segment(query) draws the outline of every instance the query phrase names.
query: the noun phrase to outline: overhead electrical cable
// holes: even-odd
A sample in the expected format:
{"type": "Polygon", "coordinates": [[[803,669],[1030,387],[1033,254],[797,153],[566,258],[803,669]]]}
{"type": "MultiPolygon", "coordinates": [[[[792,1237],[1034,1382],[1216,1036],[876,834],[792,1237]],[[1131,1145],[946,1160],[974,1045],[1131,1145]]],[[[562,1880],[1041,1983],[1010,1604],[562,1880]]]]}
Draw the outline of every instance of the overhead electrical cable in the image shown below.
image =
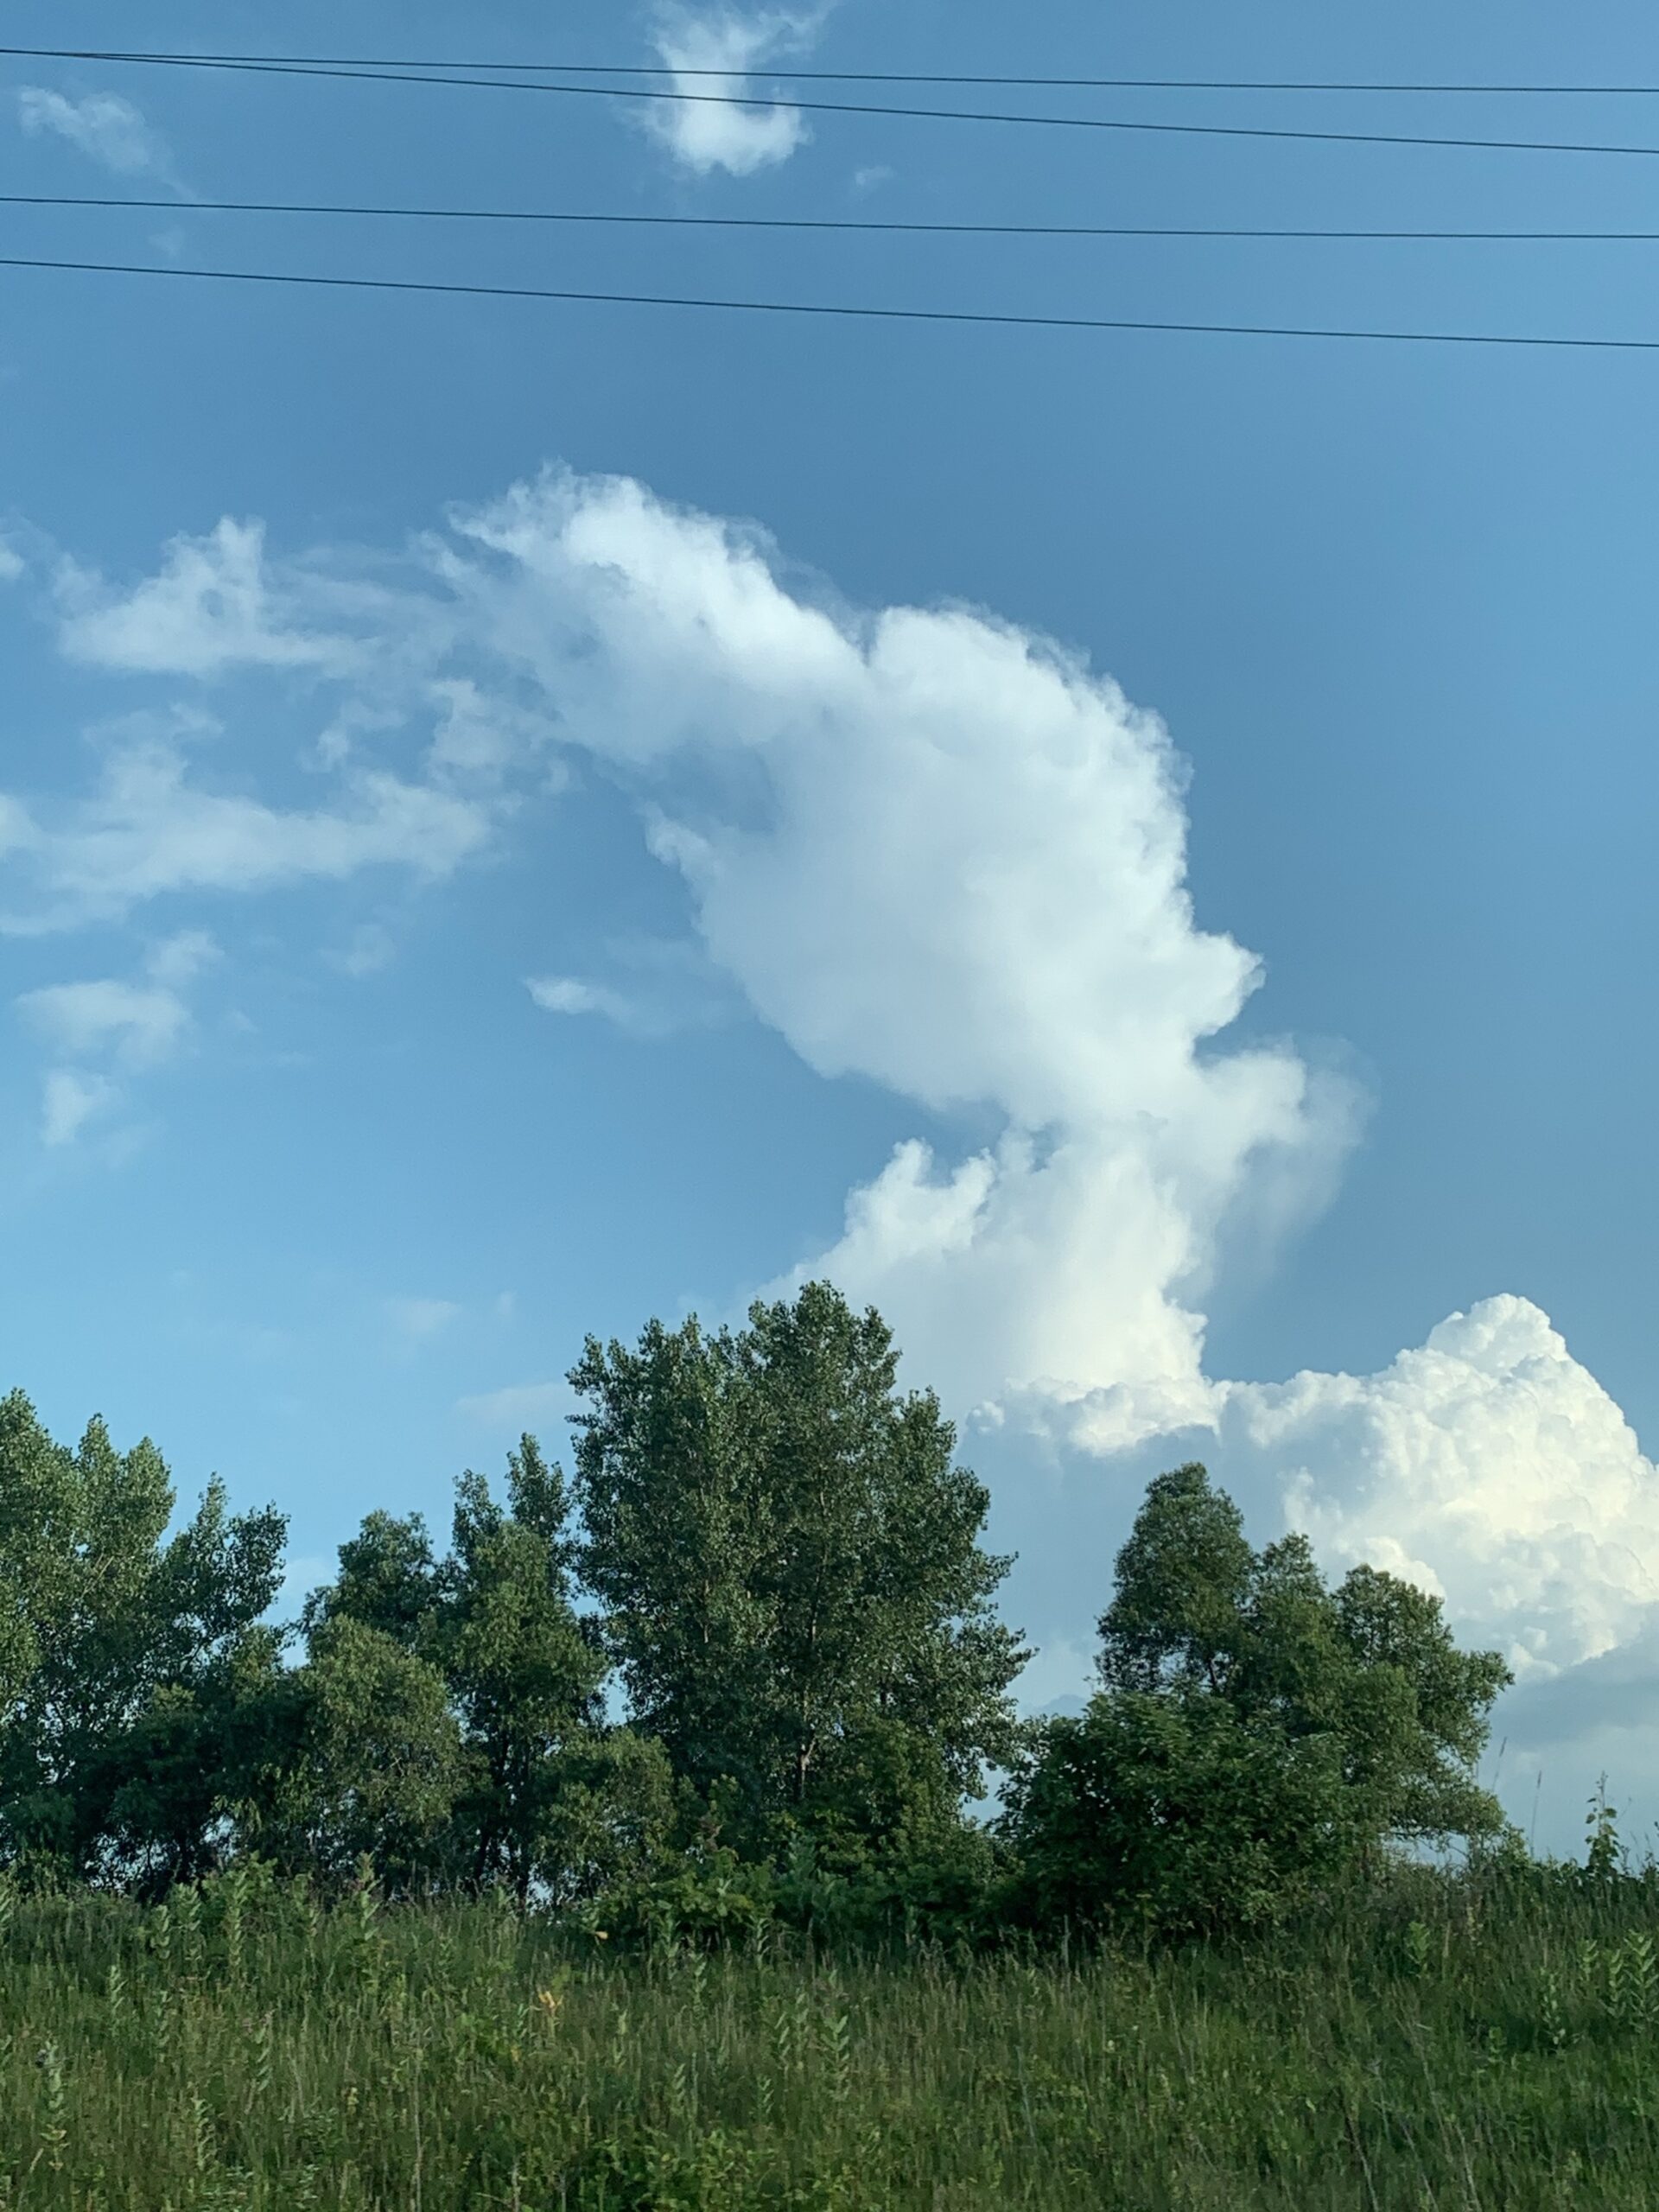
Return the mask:
{"type": "Polygon", "coordinates": [[[1659,230],[1435,229],[1096,225],[1048,223],[982,223],[905,219],[654,213],[634,212],[254,200],[180,200],[178,197],[0,193],[0,207],[207,213],[240,213],[580,226],[936,235],[1215,240],[1573,243],[1659,243],[1659,230]]]}
{"type": "Polygon", "coordinates": [[[0,54],[225,72],[321,81],[422,85],[442,88],[487,89],[547,95],[726,106],[751,109],[1076,130],[1090,131],[1291,142],[1646,157],[1659,156],[1659,145],[1330,130],[983,111],[678,90],[482,76],[115,50],[0,48],[0,54]]]}
{"type": "Polygon", "coordinates": [[[1659,353],[1659,339],[1296,325],[1248,324],[1166,319],[1086,316],[690,296],[246,270],[202,269],[175,264],[79,260],[39,257],[0,256],[0,269],[128,276],[273,286],[634,306],[772,315],[1084,331],[1160,333],[1465,346],[1659,353]]]}
{"type": "Polygon", "coordinates": [[[961,86],[1033,89],[1217,91],[1245,92],[1381,93],[1394,95],[1659,96],[1659,84],[1272,79],[1177,78],[838,70],[793,67],[740,70],[673,64],[607,63],[301,54],[171,56],[115,49],[61,49],[0,46],[0,55],[84,60],[194,60],[204,63],[258,62],[315,67],[478,72],[500,71],[564,76],[653,77],[721,80],[763,74],[796,81],[961,86]]]}

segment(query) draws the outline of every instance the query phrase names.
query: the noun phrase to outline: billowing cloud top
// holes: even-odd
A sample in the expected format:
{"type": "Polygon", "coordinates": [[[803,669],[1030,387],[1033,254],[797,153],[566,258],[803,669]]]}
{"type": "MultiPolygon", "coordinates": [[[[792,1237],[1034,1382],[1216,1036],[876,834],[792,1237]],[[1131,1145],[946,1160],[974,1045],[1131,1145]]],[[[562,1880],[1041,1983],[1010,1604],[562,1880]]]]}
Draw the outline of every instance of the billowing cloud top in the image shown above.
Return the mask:
{"type": "Polygon", "coordinates": [[[1659,1478],[1618,1409],[1534,1303],[1501,1295],[1447,1319],[1381,1374],[1363,1377],[1305,1373],[1280,1386],[1232,1384],[1223,1393],[1222,1449],[1233,1465],[1264,1465],[1276,1471],[1288,1521],[1308,1530],[1329,1561],[1343,1567],[1363,1560],[1440,1594],[1466,1632],[1496,1640],[1522,1679],[1600,1656],[1637,1632],[1659,1596],[1659,1478]]]}

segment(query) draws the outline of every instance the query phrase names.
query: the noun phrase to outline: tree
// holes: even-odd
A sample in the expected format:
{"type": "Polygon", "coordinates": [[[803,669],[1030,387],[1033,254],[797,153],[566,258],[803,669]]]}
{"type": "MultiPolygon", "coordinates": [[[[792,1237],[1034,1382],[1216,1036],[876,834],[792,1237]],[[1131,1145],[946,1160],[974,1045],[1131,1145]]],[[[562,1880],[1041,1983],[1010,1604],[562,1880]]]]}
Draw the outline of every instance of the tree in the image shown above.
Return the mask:
{"type": "Polygon", "coordinates": [[[406,1649],[418,1650],[429,1644],[443,1603],[444,1586],[423,1516],[417,1514],[402,1519],[378,1509],[365,1516],[358,1535],[339,1547],[339,1573],[334,1582],[307,1597],[302,1622],[308,1635],[327,1620],[347,1617],[386,1636],[406,1649]]]}
{"type": "Polygon", "coordinates": [[[372,1513],[340,1552],[340,1575],[305,1605],[315,1708],[306,1738],[312,1845],[337,1870],[361,1852],[413,1878],[506,1884],[517,1897],[566,1900],[594,1891],[650,1856],[670,1816],[668,1770],[657,1747],[606,1725],[602,1691],[608,1664],[594,1622],[580,1618],[573,1603],[569,1500],[563,1477],[528,1435],[509,1459],[506,1503],[496,1500],[486,1478],[468,1471],[457,1482],[451,1553],[439,1560],[421,1517],[372,1513]],[[385,1714],[385,1741],[352,1740],[350,1700],[360,1690],[385,1714]],[[398,1792],[357,1768],[378,1760],[404,1778],[398,1792]]]}
{"type": "Polygon", "coordinates": [[[857,1316],[829,1285],[810,1284],[792,1302],[756,1303],[741,1332],[649,1324],[634,1351],[591,1339],[569,1378],[588,1405],[575,1419],[577,1491],[587,1533],[581,1572],[600,1599],[639,1726],[658,1738],[696,1802],[715,1808],[746,1850],[764,1855],[801,1832],[842,1859],[909,1851],[955,1828],[963,1796],[982,1789],[984,1762],[1008,1757],[1015,1737],[1007,1688],[1025,1659],[1017,1636],[996,1622],[989,1603],[1010,1562],[979,1548],[988,1496],[954,1459],[954,1433],[931,1393],[899,1394],[892,1335],[874,1310],[857,1316]]]}
{"type": "MultiPolygon", "coordinates": [[[[602,1688],[609,1668],[594,1621],[579,1618],[572,1603],[569,1572],[575,1548],[568,1532],[569,1503],[563,1471],[545,1461],[535,1440],[526,1435],[509,1462],[507,1509],[497,1504],[482,1477],[465,1475],[458,1491],[443,1643],[448,1680],[480,1772],[464,1808],[479,1878],[504,1879],[523,1902],[535,1885],[555,1897],[579,1894],[609,1878],[620,1839],[606,1841],[607,1808],[618,1792],[637,1815],[652,1795],[650,1750],[631,1738],[622,1743],[604,1728],[602,1688]]],[[[669,1814],[665,1767],[654,1787],[662,1825],[669,1814]]]]}
{"type": "Polygon", "coordinates": [[[467,1779],[463,1745],[442,1673],[384,1630],[343,1612],[317,1624],[299,1687],[302,1701],[299,1755],[285,1777],[271,1830],[277,1855],[337,1885],[366,1856],[386,1886],[405,1894],[430,1887],[454,1872],[454,1811],[467,1779]]]}
{"type": "Polygon", "coordinates": [[[156,1879],[204,1872],[225,1846],[233,1818],[234,1764],[223,1755],[238,1731],[238,1707],[275,1668],[278,1643],[260,1621],[280,1585],[285,1522],[274,1510],[233,1516],[216,1478],[191,1520],[168,1537],[176,1499],[165,1463],[148,1439],[121,1454],[95,1419],[73,1452],[53,1441],[21,1392],[0,1401],[0,1858],[46,1858],[80,1874],[156,1879]]]}
{"type": "Polygon", "coordinates": [[[1039,1912],[1085,1919],[1135,1915],[1170,1930],[1275,1916],[1390,1841],[1493,1836],[1505,1827],[1497,1802],[1473,1777],[1492,1701],[1511,1677],[1497,1653],[1459,1651],[1433,1597],[1368,1566],[1354,1568],[1334,1593],[1326,1588],[1305,1537],[1296,1534],[1254,1552],[1232,1500],[1211,1488],[1205,1468],[1192,1463],[1156,1478],[1116,1562],[1116,1592],[1101,1620],[1100,1693],[1082,1717],[1043,1727],[1007,1794],[1007,1825],[1039,1912]]]}

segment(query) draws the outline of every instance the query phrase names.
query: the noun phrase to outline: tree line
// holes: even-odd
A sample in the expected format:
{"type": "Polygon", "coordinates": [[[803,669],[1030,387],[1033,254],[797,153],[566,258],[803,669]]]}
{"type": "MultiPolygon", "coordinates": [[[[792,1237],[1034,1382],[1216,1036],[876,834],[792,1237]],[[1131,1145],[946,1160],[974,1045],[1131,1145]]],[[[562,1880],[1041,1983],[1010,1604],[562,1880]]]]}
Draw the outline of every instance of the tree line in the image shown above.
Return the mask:
{"type": "Polygon", "coordinates": [[[580,1399],[569,1476],[524,1436],[498,1491],[475,1472],[460,1478],[447,1549],[416,1515],[371,1512],[294,1623],[274,1624],[287,1524],[276,1509],[234,1515],[217,1479],[181,1526],[167,1467],[149,1441],[121,1453],[96,1420],[74,1448],[53,1440],[21,1392],[0,1402],[0,1868],[20,1883],[86,1884],[153,1897],[247,1859],[335,1890],[365,1878],[410,1897],[490,1890],[622,1930],[668,1918],[713,1926],[835,1893],[992,1929],[1137,1923],[1168,1931],[1272,1921],[1409,1840],[1521,1847],[1474,1770],[1506,1669],[1498,1654],[1459,1650],[1432,1596],[1366,1566],[1329,1589],[1301,1535],[1253,1549],[1235,1505],[1194,1463],[1157,1478],[1121,1551],[1101,1625],[1097,1690],[1081,1716],[1021,1722],[1012,1694],[1029,1651],[995,1608],[1010,1560],[983,1548],[988,1501],[931,1393],[899,1390],[892,1332],[823,1283],[753,1309],[742,1330],[648,1325],[634,1347],[589,1339],[569,1378],[580,1399]]]}

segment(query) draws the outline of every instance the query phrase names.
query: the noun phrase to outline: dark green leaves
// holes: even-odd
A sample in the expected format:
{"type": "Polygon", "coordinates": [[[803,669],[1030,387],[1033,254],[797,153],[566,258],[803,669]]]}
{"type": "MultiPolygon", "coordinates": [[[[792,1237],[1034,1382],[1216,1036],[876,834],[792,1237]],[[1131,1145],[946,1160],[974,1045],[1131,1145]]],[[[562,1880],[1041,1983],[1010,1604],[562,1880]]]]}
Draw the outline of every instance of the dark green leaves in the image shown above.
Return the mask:
{"type": "Polygon", "coordinates": [[[960,1796],[980,1787],[984,1759],[1006,1756],[1014,1737],[1007,1690],[1025,1656],[989,1602],[1009,1563],[980,1549],[988,1494],[953,1459],[954,1434],[931,1395],[899,1395],[891,1334],[874,1311],[857,1316],[828,1285],[813,1284],[792,1301],[755,1306],[746,1331],[705,1336],[693,1320],[675,1332],[652,1323],[634,1351],[591,1341],[570,1379],[589,1406],[576,1422],[578,1496],[588,1533],[582,1572],[606,1609],[606,1629],[641,1726],[661,1738],[677,1772],[700,1802],[719,1802],[735,1840],[764,1854],[801,1829],[849,1855],[901,1849],[956,1822],[960,1796]]]}
{"type": "Polygon", "coordinates": [[[1490,1837],[1503,1827],[1497,1804],[1472,1777],[1492,1700],[1510,1677],[1497,1654],[1459,1652],[1433,1598],[1381,1572],[1358,1567],[1332,1593],[1300,1535],[1253,1552],[1233,1502],[1211,1488],[1204,1467],[1192,1463],[1155,1479],[1117,1563],[1117,1593],[1101,1620],[1103,1691],[1080,1719],[1049,1723],[1013,1781],[1006,1828],[1026,1867],[1028,1897],[1042,1917],[1141,1919],[1168,1931],[1280,1917],[1352,1864],[1390,1840],[1490,1837]]]}

